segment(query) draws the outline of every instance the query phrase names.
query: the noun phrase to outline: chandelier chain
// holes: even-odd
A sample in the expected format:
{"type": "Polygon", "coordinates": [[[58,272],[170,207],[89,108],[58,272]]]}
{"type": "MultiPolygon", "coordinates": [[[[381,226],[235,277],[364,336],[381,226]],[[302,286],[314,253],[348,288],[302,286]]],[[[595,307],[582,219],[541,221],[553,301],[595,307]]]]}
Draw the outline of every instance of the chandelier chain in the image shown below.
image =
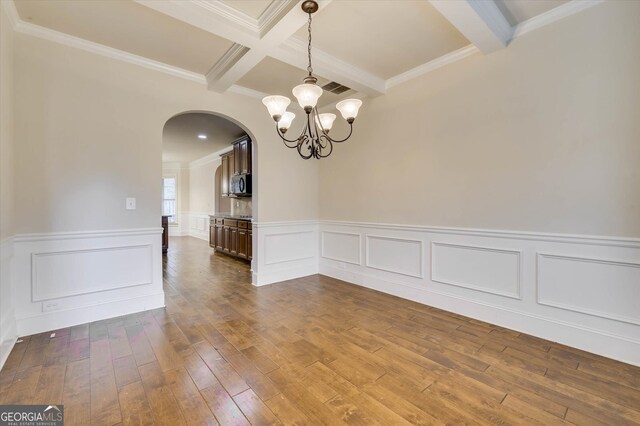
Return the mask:
{"type": "Polygon", "coordinates": [[[310,13],[309,13],[308,26],[308,65],[307,69],[310,77],[311,76],[312,76],[313,71],[312,67],[311,52],[312,37],[311,32],[312,14],[310,13]]]}

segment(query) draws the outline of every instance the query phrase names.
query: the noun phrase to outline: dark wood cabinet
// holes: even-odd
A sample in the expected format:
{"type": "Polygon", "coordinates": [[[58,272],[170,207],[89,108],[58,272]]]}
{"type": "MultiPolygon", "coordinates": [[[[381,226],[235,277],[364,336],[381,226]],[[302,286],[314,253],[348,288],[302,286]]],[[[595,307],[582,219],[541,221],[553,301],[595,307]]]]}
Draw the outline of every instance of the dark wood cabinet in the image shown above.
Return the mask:
{"type": "Polygon", "coordinates": [[[210,245],[215,251],[224,253],[244,259],[251,260],[252,256],[251,248],[252,244],[251,237],[252,239],[251,222],[247,220],[224,218],[210,217],[210,236],[209,241],[210,245]]]}
{"type": "Polygon", "coordinates": [[[234,142],[232,151],[221,155],[222,166],[220,184],[220,192],[223,197],[233,196],[231,182],[233,176],[241,174],[251,174],[252,151],[251,140],[247,135],[234,142]]]}
{"type": "Polygon", "coordinates": [[[235,168],[234,161],[234,156],[232,152],[223,155],[221,159],[222,163],[221,180],[220,178],[221,186],[220,191],[222,196],[227,197],[231,195],[231,177],[233,176],[235,168]]]}
{"type": "Polygon", "coordinates": [[[252,152],[251,145],[251,141],[248,137],[244,137],[234,142],[234,163],[235,169],[234,174],[251,174],[251,158],[252,152]]]}

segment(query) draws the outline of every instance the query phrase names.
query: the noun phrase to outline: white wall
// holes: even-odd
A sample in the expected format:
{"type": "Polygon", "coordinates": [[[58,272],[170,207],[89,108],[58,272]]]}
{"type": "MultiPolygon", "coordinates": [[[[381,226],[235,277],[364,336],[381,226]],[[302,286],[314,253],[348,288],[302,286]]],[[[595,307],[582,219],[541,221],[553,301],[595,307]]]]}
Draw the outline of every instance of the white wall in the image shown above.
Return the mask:
{"type": "Polygon", "coordinates": [[[0,366],[3,364],[16,338],[15,316],[11,300],[11,263],[13,255],[14,215],[13,195],[14,191],[13,168],[14,135],[13,126],[13,47],[14,41],[11,29],[12,23],[5,2],[0,2],[0,366]]]}

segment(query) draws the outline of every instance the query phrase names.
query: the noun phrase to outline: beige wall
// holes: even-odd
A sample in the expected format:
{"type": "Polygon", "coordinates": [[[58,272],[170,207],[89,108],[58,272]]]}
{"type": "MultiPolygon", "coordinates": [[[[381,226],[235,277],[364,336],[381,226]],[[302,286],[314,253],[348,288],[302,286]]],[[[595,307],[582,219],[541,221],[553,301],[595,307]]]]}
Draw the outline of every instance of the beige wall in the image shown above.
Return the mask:
{"type": "Polygon", "coordinates": [[[211,162],[193,167],[189,169],[190,179],[190,211],[200,213],[215,213],[217,209],[215,205],[216,200],[215,189],[215,171],[221,164],[221,160],[217,160],[211,162]]]}
{"type": "Polygon", "coordinates": [[[366,101],[355,124],[355,137],[337,147],[331,157],[321,162],[320,183],[320,215],[322,219],[442,226],[640,237],[640,2],[619,1],[602,4],[518,38],[508,48],[485,56],[477,54],[390,90],[386,96],[366,101]]]}
{"type": "Polygon", "coordinates": [[[13,142],[14,138],[13,127],[13,49],[14,39],[6,9],[9,5],[3,3],[0,7],[0,124],[0,241],[13,235],[13,142]]]}
{"type": "Polygon", "coordinates": [[[294,153],[285,148],[274,133],[272,123],[259,100],[232,94],[222,95],[207,91],[202,85],[22,34],[16,34],[15,74],[17,91],[21,94],[16,100],[16,125],[15,180],[19,183],[15,198],[17,233],[116,229],[158,226],[161,207],[161,160],[162,130],[166,121],[177,113],[194,110],[219,112],[244,125],[254,137],[257,159],[258,199],[254,209],[259,221],[316,219],[318,210],[317,163],[301,161],[294,153]],[[127,211],[124,207],[126,197],[137,197],[137,211],[127,211]]]}

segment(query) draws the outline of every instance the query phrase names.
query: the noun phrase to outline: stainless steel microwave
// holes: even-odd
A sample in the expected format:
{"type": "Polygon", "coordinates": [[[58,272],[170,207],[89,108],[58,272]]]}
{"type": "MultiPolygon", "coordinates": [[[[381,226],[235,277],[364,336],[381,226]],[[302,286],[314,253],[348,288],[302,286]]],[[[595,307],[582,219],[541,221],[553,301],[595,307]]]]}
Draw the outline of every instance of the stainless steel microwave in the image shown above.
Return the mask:
{"type": "Polygon", "coordinates": [[[232,176],[231,183],[231,192],[233,196],[240,197],[251,197],[251,174],[240,174],[232,176]]]}

